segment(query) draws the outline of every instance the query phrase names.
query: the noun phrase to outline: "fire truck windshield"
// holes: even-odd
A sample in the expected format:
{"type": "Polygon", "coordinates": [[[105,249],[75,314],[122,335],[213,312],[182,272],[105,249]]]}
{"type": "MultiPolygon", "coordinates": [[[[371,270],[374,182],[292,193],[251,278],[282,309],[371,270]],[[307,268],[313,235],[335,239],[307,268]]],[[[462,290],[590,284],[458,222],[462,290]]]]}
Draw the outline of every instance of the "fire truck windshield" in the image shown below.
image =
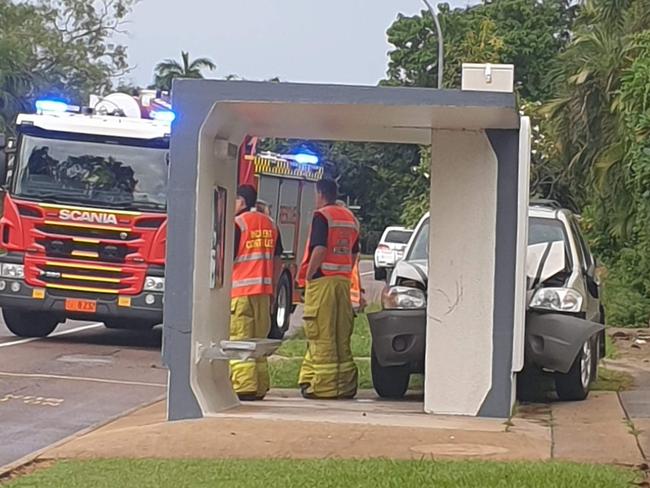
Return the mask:
{"type": "Polygon", "coordinates": [[[69,137],[53,136],[49,134],[22,134],[19,140],[17,157],[14,168],[13,192],[17,197],[66,203],[78,203],[116,208],[162,211],[166,210],[166,197],[168,166],[168,141],[160,140],[155,142],[113,138],[109,139],[90,136],[67,135],[69,137]]]}

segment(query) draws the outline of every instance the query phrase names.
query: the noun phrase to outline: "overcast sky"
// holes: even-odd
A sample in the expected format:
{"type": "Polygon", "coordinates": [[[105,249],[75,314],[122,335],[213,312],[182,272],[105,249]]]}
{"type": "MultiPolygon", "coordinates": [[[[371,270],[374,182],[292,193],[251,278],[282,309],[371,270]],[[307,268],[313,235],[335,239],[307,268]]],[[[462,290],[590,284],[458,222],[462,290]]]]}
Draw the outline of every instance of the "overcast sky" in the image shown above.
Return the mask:
{"type": "MultiPolygon", "coordinates": [[[[181,49],[189,51],[191,58],[207,56],[217,64],[217,70],[205,76],[222,78],[232,73],[251,80],[260,80],[279,76],[282,81],[307,82],[320,82],[375,85],[386,74],[388,45],[385,32],[400,11],[408,16],[419,12],[424,4],[419,0],[141,0],[130,18],[128,43],[130,63],[135,67],[130,77],[136,84],[145,85],[151,82],[153,69],[156,63],[165,58],[180,58],[181,49]]],[[[469,0],[450,0],[451,6],[466,6],[469,0]]]]}

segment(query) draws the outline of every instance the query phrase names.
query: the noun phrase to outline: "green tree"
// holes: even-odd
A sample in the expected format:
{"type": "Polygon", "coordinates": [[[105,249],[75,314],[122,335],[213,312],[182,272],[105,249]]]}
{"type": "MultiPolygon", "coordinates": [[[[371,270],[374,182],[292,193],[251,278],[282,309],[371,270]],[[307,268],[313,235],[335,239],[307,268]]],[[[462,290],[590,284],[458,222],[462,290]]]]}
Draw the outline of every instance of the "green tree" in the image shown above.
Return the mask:
{"type": "Polygon", "coordinates": [[[576,24],[574,43],[559,56],[554,78],[559,91],[558,97],[544,108],[549,118],[550,135],[554,139],[557,156],[565,166],[572,193],[581,207],[589,204],[599,206],[599,220],[607,222],[608,232],[623,241],[629,233],[634,209],[630,192],[626,191],[626,128],[621,119],[624,115],[619,97],[622,77],[638,54],[636,35],[650,28],[650,4],[644,0],[587,0],[576,24]]]}
{"type": "Polygon", "coordinates": [[[215,70],[216,66],[212,60],[204,57],[190,60],[189,53],[185,51],[181,51],[181,62],[171,59],[167,59],[155,66],[155,86],[160,89],[168,91],[171,90],[172,81],[176,78],[191,78],[198,79],[203,78],[202,72],[204,69],[215,70]]]}
{"type": "MultiPolygon", "coordinates": [[[[458,88],[460,84],[461,66],[463,62],[488,62],[515,63],[515,74],[519,92],[525,99],[542,100],[550,96],[547,75],[558,53],[566,46],[575,11],[568,0],[493,0],[479,5],[462,9],[450,9],[448,4],[439,4],[439,16],[445,42],[445,78],[442,85],[449,88],[458,88]]],[[[433,21],[427,10],[418,15],[409,17],[400,15],[388,30],[388,41],[396,47],[389,53],[388,83],[412,86],[437,86],[437,38],[433,21]]]]}
{"type": "Polygon", "coordinates": [[[111,88],[113,77],[121,76],[128,71],[125,46],[111,41],[116,34],[123,32],[126,18],[136,0],[103,0],[99,2],[89,2],[85,0],[36,0],[32,2],[20,2],[9,0],[0,0],[0,17],[2,21],[0,32],[0,110],[0,124],[10,127],[16,112],[27,107],[33,97],[45,95],[57,95],[81,104],[90,93],[104,91],[111,88]]]}
{"type": "Polygon", "coordinates": [[[649,216],[647,200],[650,195],[650,149],[647,145],[649,96],[647,88],[650,82],[650,4],[644,0],[587,0],[582,6],[575,25],[573,42],[558,58],[554,78],[558,97],[544,108],[556,158],[561,163],[572,194],[583,214],[583,223],[593,249],[606,265],[605,294],[607,313],[610,321],[619,325],[635,325],[647,322],[650,311],[650,281],[645,278],[650,275],[650,233],[646,230],[649,216]]]}

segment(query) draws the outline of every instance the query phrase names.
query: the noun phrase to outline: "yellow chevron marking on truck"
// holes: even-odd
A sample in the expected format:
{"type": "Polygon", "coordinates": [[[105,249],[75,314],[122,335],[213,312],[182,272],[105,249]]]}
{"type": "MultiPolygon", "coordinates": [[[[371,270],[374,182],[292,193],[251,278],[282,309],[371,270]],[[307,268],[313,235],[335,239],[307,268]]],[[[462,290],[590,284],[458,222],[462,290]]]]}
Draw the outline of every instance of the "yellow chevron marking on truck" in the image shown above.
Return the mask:
{"type": "Polygon", "coordinates": [[[49,283],[45,286],[48,288],[64,290],[85,292],[96,293],[113,294],[117,294],[120,292],[117,290],[110,290],[99,288],[69,285],[65,285],[53,284],[49,283]]]}
{"type": "Polygon", "coordinates": [[[90,276],[79,275],[75,274],[63,273],[62,272],[61,277],[65,279],[71,279],[75,280],[96,282],[107,283],[119,284],[121,279],[117,278],[110,278],[90,276]]]}
{"type": "Polygon", "coordinates": [[[86,238],[74,237],[72,238],[73,242],[85,243],[92,244],[97,244],[101,243],[101,239],[86,238]]]}
{"type": "Polygon", "coordinates": [[[101,271],[116,272],[121,272],[123,268],[116,267],[112,267],[90,264],[85,264],[69,263],[50,261],[46,261],[46,266],[60,267],[76,269],[89,270],[101,271]]]}
{"type": "Polygon", "coordinates": [[[84,223],[78,223],[58,221],[46,220],[45,223],[47,225],[67,227],[85,229],[99,230],[103,230],[119,232],[129,232],[132,230],[127,227],[117,227],[101,225],[97,225],[84,223]]]}
{"type": "Polygon", "coordinates": [[[73,250],[71,253],[72,256],[77,257],[98,258],[99,258],[99,253],[90,251],[85,251],[73,250]]]}

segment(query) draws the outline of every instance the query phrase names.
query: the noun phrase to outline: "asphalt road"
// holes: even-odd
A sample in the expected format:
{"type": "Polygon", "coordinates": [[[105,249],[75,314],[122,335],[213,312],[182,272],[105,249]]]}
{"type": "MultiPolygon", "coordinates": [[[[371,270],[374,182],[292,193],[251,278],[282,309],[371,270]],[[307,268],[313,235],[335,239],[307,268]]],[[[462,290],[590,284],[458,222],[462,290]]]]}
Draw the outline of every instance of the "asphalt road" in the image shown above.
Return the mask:
{"type": "Polygon", "coordinates": [[[167,376],[160,359],[161,327],[148,332],[117,331],[105,329],[101,324],[69,322],[60,326],[51,337],[36,340],[15,338],[0,322],[0,467],[15,461],[22,457],[82,430],[110,419],[120,414],[164,395],[167,376]]]}
{"type": "MultiPolygon", "coordinates": [[[[75,433],[111,419],[125,412],[162,397],[166,391],[167,374],[161,363],[160,353],[162,329],[157,327],[151,331],[132,332],[106,329],[102,324],[86,322],[68,322],[59,326],[50,337],[42,339],[23,339],[15,337],[8,331],[0,317],[0,468],[75,433]]],[[[360,269],[368,303],[379,302],[383,284],[373,280],[372,261],[362,261],[360,269]]],[[[296,313],[292,321],[294,326],[300,326],[300,313],[296,313]]]]}

